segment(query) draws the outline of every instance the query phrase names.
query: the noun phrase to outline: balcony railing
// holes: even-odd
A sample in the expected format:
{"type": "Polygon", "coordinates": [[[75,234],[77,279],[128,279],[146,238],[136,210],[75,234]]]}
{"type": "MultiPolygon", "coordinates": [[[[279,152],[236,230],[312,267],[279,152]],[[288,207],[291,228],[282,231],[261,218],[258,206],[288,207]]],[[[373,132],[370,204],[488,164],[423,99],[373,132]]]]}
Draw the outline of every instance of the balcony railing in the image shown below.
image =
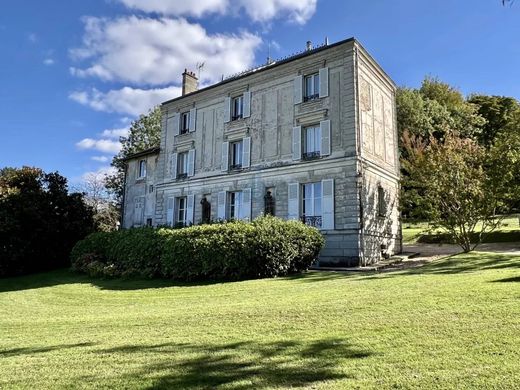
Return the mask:
{"type": "Polygon", "coordinates": [[[302,153],[302,159],[305,160],[311,160],[319,158],[321,157],[320,151],[313,151],[311,152],[306,152],[302,153]]]}
{"type": "Polygon", "coordinates": [[[237,115],[232,115],[231,120],[234,121],[240,119],[242,119],[243,115],[244,114],[241,114],[237,115]]]}
{"type": "Polygon", "coordinates": [[[188,174],[186,173],[180,173],[177,175],[177,179],[186,179],[188,176],[188,174]]]}
{"type": "Polygon", "coordinates": [[[302,217],[301,215],[301,221],[305,224],[309,226],[312,226],[317,228],[321,228],[322,224],[322,216],[307,216],[303,215],[302,217]]]}
{"type": "Polygon", "coordinates": [[[238,170],[242,169],[242,164],[240,163],[238,164],[231,164],[230,167],[231,170],[238,170]]]}
{"type": "Polygon", "coordinates": [[[304,102],[310,101],[314,100],[319,99],[319,94],[315,94],[311,95],[308,95],[303,97],[304,102]]]}

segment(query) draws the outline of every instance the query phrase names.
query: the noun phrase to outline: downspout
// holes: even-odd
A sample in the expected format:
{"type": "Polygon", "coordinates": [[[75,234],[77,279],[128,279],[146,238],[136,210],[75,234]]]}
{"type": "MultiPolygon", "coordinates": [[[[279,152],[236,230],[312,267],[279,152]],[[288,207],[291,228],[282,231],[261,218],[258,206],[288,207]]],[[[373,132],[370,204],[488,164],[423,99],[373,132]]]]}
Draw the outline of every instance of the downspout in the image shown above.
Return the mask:
{"type": "Polygon", "coordinates": [[[126,195],[126,191],[127,173],[128,165],[125,161],[124,166],[124,175],[123,188],[122,199],[121,208],[120,223],[119,230],[123,229],[124,217],[125,213],[126,195]]]}
{"type": "Polygon", "coordinates": [[[354,64],[353,69],[355,92],[355,96],[354,100],[356,120],[355,119],[356,132],[357,162],[356,186],[358,187],[359,217],[360,218],[359,225],[359,256],[361,261],[361,265],[366,265],[366,260],[364,254],[364,221],[363,198],[363,183],[364,179],[363,168],[363,160],[361,142],[361,116],[359,111],[360,107],[359,102],[359,88],[358,65],[358,49],[355,42],[353,48],[353,56],[354,64]]]}

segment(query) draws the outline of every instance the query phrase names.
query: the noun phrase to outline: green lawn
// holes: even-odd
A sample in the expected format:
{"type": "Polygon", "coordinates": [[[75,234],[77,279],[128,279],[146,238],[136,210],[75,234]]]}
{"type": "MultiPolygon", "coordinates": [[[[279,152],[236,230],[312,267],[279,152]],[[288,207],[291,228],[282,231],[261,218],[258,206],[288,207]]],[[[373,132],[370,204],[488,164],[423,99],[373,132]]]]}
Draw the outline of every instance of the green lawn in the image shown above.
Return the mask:
{"type": "Polygon", "coordinates": [[[0,280],[0,388],[110,388],[247,389],[288,388],[339,389],[344,388],[403,389],[458,388],[507,389],[518,388],[520,381],[520,257],[483,253],[476,253],[443,260],[416,270],[376,274],[348,274],[313,272],[297,277],[227,283],[178,285],[167,281],[121,281],[93,280],[61,271],[25,277],[0,280]]]}
{"type": "MultiPolygon", "coordinates": [[[[484,242],[503,242],[520,241],[520,216],[516,215],[512,215],[503,219],[501,226],[489,235],[484,237],[484,242]]],[[[415,243],[420,237],[428,234],[429,223],[425,222],[410,223],[403,220],[402,228],[403,240],[404,243],[415,243]]],[[[441,229],[437,232],[442,233],[441,229]]],[[[480,231],[478,227],[476,231],[480,231]]]]}

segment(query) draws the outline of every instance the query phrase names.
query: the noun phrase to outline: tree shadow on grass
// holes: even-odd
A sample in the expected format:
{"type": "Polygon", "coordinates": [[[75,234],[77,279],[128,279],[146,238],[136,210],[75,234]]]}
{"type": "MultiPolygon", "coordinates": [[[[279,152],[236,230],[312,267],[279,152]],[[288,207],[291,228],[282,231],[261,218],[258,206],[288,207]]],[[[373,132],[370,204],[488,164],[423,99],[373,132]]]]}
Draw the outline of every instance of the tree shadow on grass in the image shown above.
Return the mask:
{"type": "Polygon", "coordinates": [[[30,355],[49,352],[59,350],[65,349],[69,349],[92,346],[96,344],[92,342],[82,342],[84,343],[68,344],[64,344],[51,346],[35,347],[28,347],[16,348],[8,350],[0,350],[0,357],[8,357],[24,355],[30,355]]]}
{"type": "Polygon", "coordinates": [[[285,387],[306,387],[322,381],[344,379],[350,377],[344,371],[344,366],[349,360],[368,358],[373,352],[358,349],[341,339],[323,339],[309,342],[299,342],[291,340],[266,343],[258,343],[250,341],[223,344],[203,345],[170,343],[153,345],[129,345],[98,351],[102,353],[129,353],[150,354],[150,361],[159,361],[141,367],[130,376],[136,380],[147,379],[152,382],[148,389],[180,389],[217,388],[221,386],[234,389],[285,387]],[[162,355],[157,359],[157,353],[162,355]]]}
{"type": "Polygon", "coordinates": [[[509,283],[514,282],[520,282],[520,276],[517,276],[515,277],[506,278],[502,279],[494,280],[493,282],[509,283]]]}

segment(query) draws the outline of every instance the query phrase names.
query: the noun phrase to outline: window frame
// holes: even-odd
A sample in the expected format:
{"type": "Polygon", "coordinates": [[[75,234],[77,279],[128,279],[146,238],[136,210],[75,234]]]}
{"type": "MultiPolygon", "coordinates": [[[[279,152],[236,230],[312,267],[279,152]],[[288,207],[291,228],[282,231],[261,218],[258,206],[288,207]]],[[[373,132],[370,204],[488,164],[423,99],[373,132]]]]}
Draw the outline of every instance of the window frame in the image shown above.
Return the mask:
{"type": "Polygon", "coordinates": [[[377,190],[377,212],[378,216],[383,218],[386,217],[388,209],[386,199],[386,191],[382,185],[378,185],[377,190]]]}
{"type": "Polygon", "coordinates": [[[243,95],[237,95],[239,96],[232,97],[231,100],[231,121],[233,121],[238,120],[243,118],[244,108],[244,102],[243,95]],[[238,105],[235,103],[238,102],[238,105]]]}
{"type": "Polygon", "coordinates": [[[176,197],[175,200],[175,218],[174,220],[175,226],[186,226],[187,220],[187,198],[188,197],[185,196],[181,197],[176,197]],[[182,211],[182,219],[180,218],[181,214],[182,211]]]}
{"type": "Polygon", "coordinates": [[[244,149],[243,139],[239,140],[233,141],[229,143],[229,170],[238,170],[242,169],[243,163],[243,147],[244,149]]]}
{"type": "Polygon", "coordinates": [[[179,134],[184,134],[189,133],[190,129],[190,112],[191,111],[181,112],[180,117],[179,130],[179,134]]]}
{"type": "Polygon", "coordinates": [[[226,198],[226,220],[240,220],[241,210],[243,206],[243,195],[242,191],[228,191],[226,198]]]}
{"type": "Polygon", "coordinates": [[[319,85],[320,81],[319,72],[310,74],[303,76],[303,100],[304,102],[316,100],[320,98],[319,89],[319,85]],[[310,92],[307,80],[312,80],[310,84],[310,92]]]}
{"type": "Polygon", "coordinates": [[[146,159],[142,159],[138,161],[137,174],[137,179],[143,179],[146,177],[147,171],[147,163],[146,159]]]}
{"type": "Polygon", "coordinates": [[[321,143],[322,137],[321,126],[314,124],[306,127],[302,127],[302,140],[301,144],[302,150],[302,160],[310,160],[322,157],[321,156],[321,143]],[[311,148],[309,144],[309,131],[313,132],[312,138],[312,142],[310,143],[313,147],[311,148]]]}
{"type": "Polygon", "coordinates": [[[189,152],[187,151],[185,152],[179,152],[177,156],[177,167],[176,178],[179,179],[184,179],[188,177],[188,170],[189,152]]]}
{"type": "Polygon", "coordinates": [[[323,224],[323,212],[321,203],[323,198],[323,194],[322,181],[306,183],[301,184],[300,209],[300,218],[302,222],[306,224],[320,229],[323,224]],[[311,196],[307,197],[306,188],[310,188],[310,195],[311,196]],[[310,204],[309,210],[307,213],[307,202],[311,203],[310,204]],[[316,207],[319,203],[319,212],[317,212],[316,207]],[[316,194],[318,186],[319,186],[319,195],[316,194]]]}

